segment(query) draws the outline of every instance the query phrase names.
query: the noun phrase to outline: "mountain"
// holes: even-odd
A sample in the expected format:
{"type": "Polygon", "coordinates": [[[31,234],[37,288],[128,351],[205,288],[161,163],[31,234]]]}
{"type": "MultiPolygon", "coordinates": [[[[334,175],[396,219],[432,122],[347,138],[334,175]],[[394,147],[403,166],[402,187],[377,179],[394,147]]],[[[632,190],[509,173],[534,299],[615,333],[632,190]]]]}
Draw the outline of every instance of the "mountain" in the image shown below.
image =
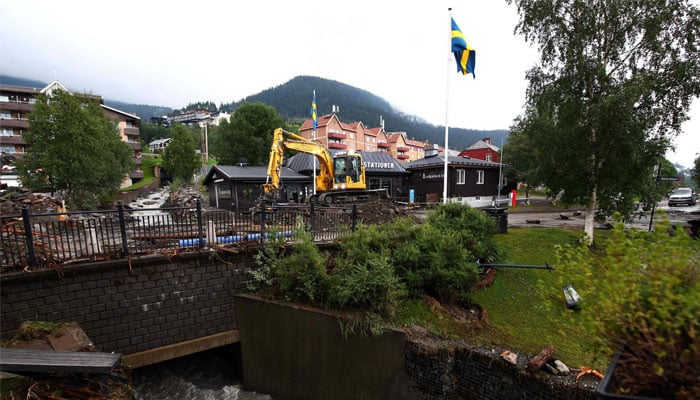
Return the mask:
{"type": "MultiPolygon", "coordinates": [[[[243,103],[260,102],[275,108],[283,118],[300,122],[309,117],[310,105],[310,95],[315,89],[318,114],[323,115],[332,113],[332,106],[337,106],[341,109],[336,113],[342,121],[349,122],[360,121],[368,127],[376,127],[380,125],[380,116],[384,121],[386,132],[406,132],[408,138],[440,145],[444,145],[444,126],[438,126],[428,123],[418,116],[408,115],[394,108],[385,100],[367,91],[336,81],[310,76],[298,76],[283,84],[270,88],[249,96],[240,101],[221,105],[220,111],[232,112],[243,103]]],[[[450,127],[450,149],[463,150],[482,138],[491,138],[493,144],[498,145],[507,139],[508,130],[474,130],[450,127]]],[[[149,122],[152,117],[159,117],[173,113],[173,108],[151,105],[134,104],[105,99],[105,105],[140,117],[143,122],[149,122]]],[[[48,84],[34,80],[0,75],[0,83],[4,84],[43,88],[48,84]]]]}
{"type": "Polygon", "coordinates": [[[36,80],[15,77],[3,75],[0,75],[0,84],[17,86],[33,88],[37,88],[41,89],[45,87],[48,83],[36,80]]]}
{"type": "Polygon", "coordinates": [[[105,99],[104,101],[105,105],[115,109],[139,116],[142,122],[150,122],[151,117],[162,117],[172,113],[173,109],[168,107],[160,106],[137,104],[126,103],[118,101],[105,99]]]}
{"type": "MultiPolygon", "coordinates": [[[[222,110],[230,112],[244,102],[260,102],[273,107],[286,119],[301,121],[309,117],[310,103],[310,95],[315,89],[318,115],[330,114],[334,105],[341,109],[336,113],[343,122],[361,121],[368,127],[376,127],[380,125],[380,116],[384,120],[386,132],[406,132],[408,137],[422,141],[427,141],[434,144],[444,145],[444,126],[438,126],[428,123],[419,117],[405,114],[393,108],[387,101],[364,90],[336,81],[310,76],[298,76],[283,84],[244,98],[239,102],[221,105],[222,110]]],[[[462,150],[479,140],[488,137],[498,146],[508,135],[508,130],[474,130],[450,127],[450,148],[462,150]]]]}

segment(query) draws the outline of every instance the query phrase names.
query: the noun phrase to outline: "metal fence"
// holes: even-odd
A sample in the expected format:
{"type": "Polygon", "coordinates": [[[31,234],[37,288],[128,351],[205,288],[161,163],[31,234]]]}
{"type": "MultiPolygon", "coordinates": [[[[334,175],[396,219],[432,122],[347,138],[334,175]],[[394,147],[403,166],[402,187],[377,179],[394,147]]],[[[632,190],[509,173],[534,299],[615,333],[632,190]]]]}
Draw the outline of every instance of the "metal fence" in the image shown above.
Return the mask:
{"type": "Polygon", "coordinates": [[[200,249],[216,245],[259,244],[272,235],[291,237],[294,231],[301,228],[309,230],[317,242],[336,240],[345,233],[354,231],[357,223],[357,208],[321,207],[313,205],[264,207],[254,213],[240,214],[219,210],[203,210],[199,201],[194,208],[184,207],[155,208],[146,210],[131,210],[119,203],[116,209],[85,212],[75,212],[32,214],[24,206],[21,214],[0,216],[0,259],[3,271],[58,266],[76,262],[117,259],[187,249],[200,249]]]}

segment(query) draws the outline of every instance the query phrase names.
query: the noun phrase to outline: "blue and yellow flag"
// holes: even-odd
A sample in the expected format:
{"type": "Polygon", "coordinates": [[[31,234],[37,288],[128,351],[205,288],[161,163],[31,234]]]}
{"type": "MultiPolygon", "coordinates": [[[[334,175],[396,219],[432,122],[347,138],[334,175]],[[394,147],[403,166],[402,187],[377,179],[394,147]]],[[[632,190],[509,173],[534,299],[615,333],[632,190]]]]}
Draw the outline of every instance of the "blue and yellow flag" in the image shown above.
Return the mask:
{"type": "Polygon", "coordinates": [[[312,105],[311,104],[311,109],[310,111],[313,122],[313,130],[315,131],[317,128],[317,112],[315,96],[315,92],[314,90],[312,105]]]}
{"type": "Polygon", "coordinates": [[[471,73],[475,79],[474,71],[475,67],[475,50],[468,45],[466,39],[453,18],[451,20],[452,29],[451,32],[451,41],[452,51],[455,57],[457,63],[458,71],[465,75],[471,73]]]}

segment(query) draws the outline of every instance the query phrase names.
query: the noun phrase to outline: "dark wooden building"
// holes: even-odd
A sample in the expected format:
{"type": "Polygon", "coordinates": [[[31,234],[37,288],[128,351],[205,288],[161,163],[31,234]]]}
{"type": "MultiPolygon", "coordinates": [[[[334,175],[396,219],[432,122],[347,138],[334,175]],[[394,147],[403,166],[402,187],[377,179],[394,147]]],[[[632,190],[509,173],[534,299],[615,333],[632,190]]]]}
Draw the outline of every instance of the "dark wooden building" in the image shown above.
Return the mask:
{"type": "MultiPolygon", "coordinates": [[[[216,166],[212,167],[204,178],[203,183],[208,189],[210,206],[218,208],[231,210],[237,212],[246,212],[257,203],[262,193],[262,186],[267,180],[267,167],[231,166],[216,166]]],[[[298,173],[284,166],[281,172],[280,195],[280,201],[299,201],[301,196],[312,191],[312,178],[298,173]]]]}
{"type": "MultiPolygon", "coordinates": [[[[450,156],[448,162],[447,198],[451,201],[467,204],[473,207],[487,207],[495,204],[499,193],[498,187],[500,172],[500,164],[466,157],[450,156]]],[[[436,154],[428,152],[424,158],[406,164],[405,168],[410,172],[409,189],[415,189],[415,202],[442,202],[444,187],[444,172],[445,160],[443,154],[436,154]]],[[[506,204],[508,196],[507,187],[502,187],[501,192],[501,203],[506,204]]]]}

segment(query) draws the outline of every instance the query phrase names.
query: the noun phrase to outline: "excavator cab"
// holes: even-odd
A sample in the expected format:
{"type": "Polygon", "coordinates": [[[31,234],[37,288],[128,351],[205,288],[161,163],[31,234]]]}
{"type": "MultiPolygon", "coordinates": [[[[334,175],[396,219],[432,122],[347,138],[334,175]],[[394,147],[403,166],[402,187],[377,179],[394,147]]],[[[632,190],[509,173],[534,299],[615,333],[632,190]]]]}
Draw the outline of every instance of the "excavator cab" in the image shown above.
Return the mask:
{"type": "Polygon", "coordinates": [[[334,184],[334,188],[339,189],[361,187],[363,190],[365,183],[361,176],[362,174],[362,165],[361,156],[357,154],[338,153],[333,158],[334,184]]]}

